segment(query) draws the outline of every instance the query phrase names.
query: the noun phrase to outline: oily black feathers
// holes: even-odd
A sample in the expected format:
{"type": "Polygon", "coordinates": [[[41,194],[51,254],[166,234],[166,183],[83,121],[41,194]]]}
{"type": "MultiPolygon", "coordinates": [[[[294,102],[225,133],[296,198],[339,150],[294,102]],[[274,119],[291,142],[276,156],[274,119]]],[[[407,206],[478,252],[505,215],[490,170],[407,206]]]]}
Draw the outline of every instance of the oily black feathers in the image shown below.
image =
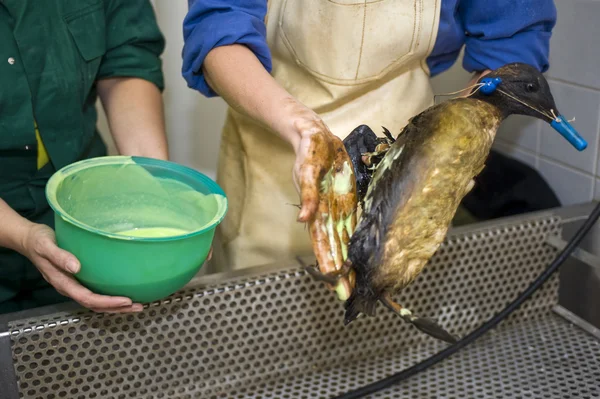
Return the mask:
{"type": "Polygon", "coordinates": [[[416,161],[413,153],[418,150],[422,137],[428,129],[423,124],[423,113],[411,120],[398,137],[371,177],[370,187],[364,199],[363,211],[358,225],[350,240],[348,257],[356,274],[356,287],[346,304],[345,324],[351,322],[361,313],[372,316],[377,302],[387,287],[378,287],[374,286],[372,279],[381,263],[387,233],[398,209],[403,206],[410,195],[413,183],[419,176],[412,176],[418,172],[409,164],[416,161]]]}
{"type": "MultiPolygon", "coordinates": [[[[356,128],[344,139],[343,143],[350,158],[355,172],[357,196],[359,202],[362,206],[373,172],[363,161],[362,158],[363,154],[373,153],[379,144],[395,141],[388,129],[384,128],[384,133],[387,139],[378,137],[367,125],[361,125],[356,128]]],[[[374,162],[377,162],[381,159],[375,159],[374,162]]]]}
{"type": "Polygon", "coordinates": [[[380,263],[383,246],[389,225],[393,220],[397,210],[404,202],[410,193],[410,186],[413,181],[411,168],[407,163],[412,161],[412,153],[417,149],[419,130],[415,124],[409,123],[399,136],[379,165],[371,180],[370,190],[365,197],[365,205],[358,225],[351,238],[349,250],[349,258],[356,268],[369,268],[380,263]]]}

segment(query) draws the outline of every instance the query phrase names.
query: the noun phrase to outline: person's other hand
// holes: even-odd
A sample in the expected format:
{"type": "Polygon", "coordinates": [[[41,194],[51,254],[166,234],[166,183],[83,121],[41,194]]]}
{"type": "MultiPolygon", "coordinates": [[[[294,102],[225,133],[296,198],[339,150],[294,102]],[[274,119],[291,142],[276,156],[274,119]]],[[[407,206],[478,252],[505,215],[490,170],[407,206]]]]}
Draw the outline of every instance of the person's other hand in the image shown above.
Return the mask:
{"type": "Polygon", "coordinates": [[[80,270],[80,263],[75,256],[57,246],[54,231],[46,225],[38,224],[31,224],[22,242],[23,252],[38,269],[44,278],[49,283],[62,295],[69,297],[81,305],[96,312],[117,313],[140,312],[144,307],[140,304],[133,304],[131,299],[124,297],[105,296],[96,294],[81,285],[72,275],[80,270]]]}
{"type": "Polygon", "coordinates": [[[472,86],[476,85],[478,80],[484,77],[490,73],[491,73],[491,70],[485,70],[483,71],[474,73],[471,79],[468,83],[466,87],[459,96],[463,97],[467,97],[471,94],[477,89],[472,86]]]}

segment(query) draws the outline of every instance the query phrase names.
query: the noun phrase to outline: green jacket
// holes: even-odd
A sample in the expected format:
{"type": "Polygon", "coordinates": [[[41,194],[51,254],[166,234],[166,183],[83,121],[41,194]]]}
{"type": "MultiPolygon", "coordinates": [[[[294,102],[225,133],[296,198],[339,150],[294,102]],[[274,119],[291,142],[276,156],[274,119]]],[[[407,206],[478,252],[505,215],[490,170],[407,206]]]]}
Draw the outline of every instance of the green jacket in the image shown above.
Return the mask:
{"type": "MultiPolygon", "coordinates": [[[[45,184],[54,171],[78,160],[107,154],[96,128],[97,116],[95,106],[97,98],[96,80],[109,77],[138,77],[154,83],[162,91],[164,83],[160,56],[166,44],[157,24],[152,6],[148,0],[0,0],[0,197],[23,216],[33,221],[52,225],[52,214],[44,195],[45,184]],[[40,170],[37,165],[38,147],[35,130],[35,122],[50,161],[40,170]]],[[[40,280],[39,272],[22,257],[0,247],[0,304],[32,285],[27,282],[40,280]]]]}

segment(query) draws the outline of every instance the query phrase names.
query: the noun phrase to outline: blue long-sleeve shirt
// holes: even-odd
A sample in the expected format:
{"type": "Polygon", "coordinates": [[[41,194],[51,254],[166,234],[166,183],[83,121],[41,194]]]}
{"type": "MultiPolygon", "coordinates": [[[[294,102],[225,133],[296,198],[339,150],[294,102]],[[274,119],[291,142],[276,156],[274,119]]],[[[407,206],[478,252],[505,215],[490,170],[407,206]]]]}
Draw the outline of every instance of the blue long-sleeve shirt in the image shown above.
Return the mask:
{"type": "MultiPolygon", "coordinates": [[[[552,30],[556,22],[556,10],[553,0],[442,0],[440,20],[435,46],[427,61],[432,77],[450,68],[458,58],[461,48],[466,47],[462,66],[469,72],[496,69],[510,62],[521,62],[529,64],[544,72],[549,68],[549,42],[552,30]]],[[[272,68],[271,54],[266,41],[266,28],[264,21],[267,10],[267,0],[188,0],[189,9],[183,25],[184,41],[182,73],[189,87],[197,90],[208,97],[217,96],[207,84],[202,73],[201,66],[208,52],[219,45],[243,44],[250,48],[268,71],[272,68]]]]}

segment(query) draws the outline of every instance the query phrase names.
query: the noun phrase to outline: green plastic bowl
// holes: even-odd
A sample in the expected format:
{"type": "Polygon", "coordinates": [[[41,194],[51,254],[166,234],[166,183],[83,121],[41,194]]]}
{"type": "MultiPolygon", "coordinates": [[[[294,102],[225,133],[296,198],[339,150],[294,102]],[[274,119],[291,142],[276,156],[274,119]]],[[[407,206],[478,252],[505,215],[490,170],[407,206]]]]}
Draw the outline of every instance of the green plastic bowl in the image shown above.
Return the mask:
{"type": "Polygon", "coordinates": [[[62,168],[51,177],[46,188],[47,199],[55,214],[55,228],[58,246],[76,256],[81,264],[81,270],[75,275],[76,279],[95,293],[129,297],[135,302],[152,302],[166,297],[181,289],[200,269],[207,258],[217,225],[221,223],[227,211],[227,199],[222,189],[210,178],[194,170],[175,163],[142,157],[108,156],[81,161],[62,168]]]}

